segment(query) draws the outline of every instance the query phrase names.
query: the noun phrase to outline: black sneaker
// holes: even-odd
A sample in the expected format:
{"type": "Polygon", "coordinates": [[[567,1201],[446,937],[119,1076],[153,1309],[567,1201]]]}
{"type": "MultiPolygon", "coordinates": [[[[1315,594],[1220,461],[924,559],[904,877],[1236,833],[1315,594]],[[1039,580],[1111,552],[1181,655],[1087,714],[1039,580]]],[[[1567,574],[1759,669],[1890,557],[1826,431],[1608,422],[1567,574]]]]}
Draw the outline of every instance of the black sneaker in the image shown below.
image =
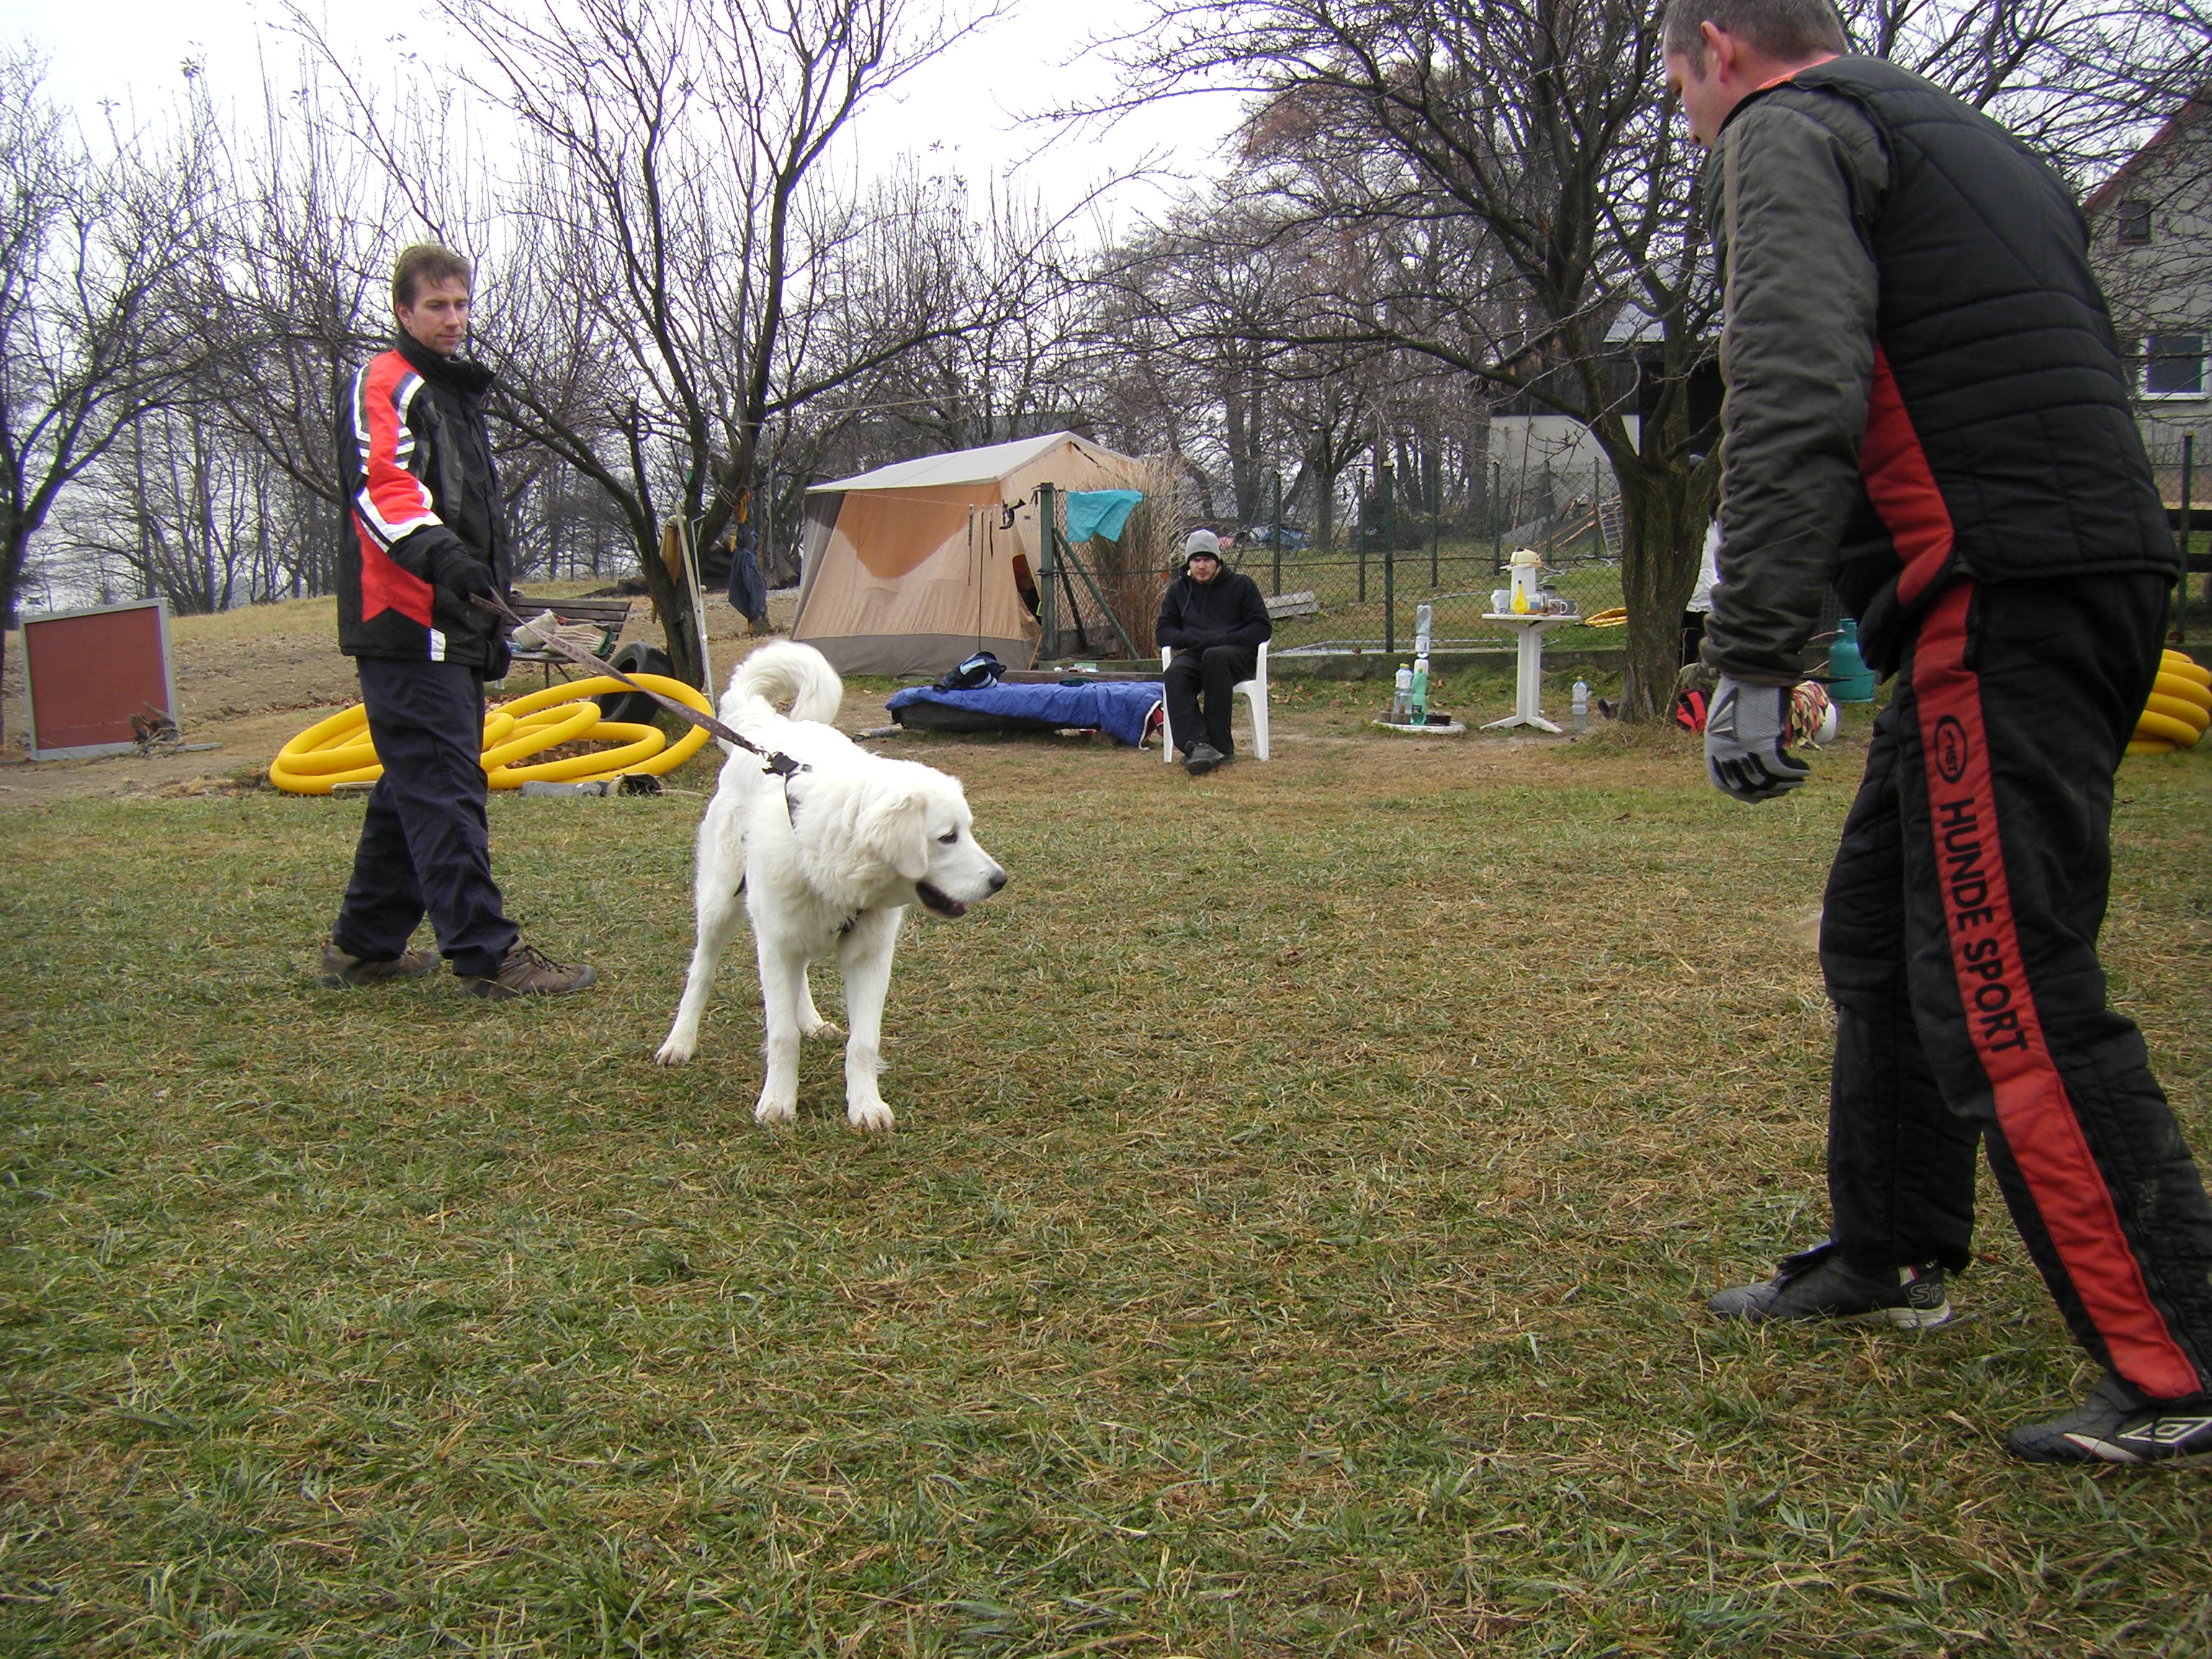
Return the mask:
{"type": "Polygon", "coordinates": [[[1783,1261],[1773,1279],[1724,1291],[1710,1299],[1711,1310],[1723,1317],[1749,1321],[1882,1320],[1900,1329],[1925,1329],[1945,1324],[1952,1316],[1942,1267],[1933,1264],[1866,1273],[1848,1264],[1831,1242],[1826,1242],[1783,1261]]]}
{"type": "Polygon", "coordinates": [[[2108,1375],[2097,1384],[2083,1404],[2072,1412],[2045,1422],[2021,1425],[2008,1435],[2009,1449],[2027,1461],[2045,1463],[2111,1463],[2130,1465],[2157,1462],[2191,1466],[2212,1456],[2212,1395],[2201,1394],[2179,1401],[2148,1402],[2117,1378],[2108,1375]]]}

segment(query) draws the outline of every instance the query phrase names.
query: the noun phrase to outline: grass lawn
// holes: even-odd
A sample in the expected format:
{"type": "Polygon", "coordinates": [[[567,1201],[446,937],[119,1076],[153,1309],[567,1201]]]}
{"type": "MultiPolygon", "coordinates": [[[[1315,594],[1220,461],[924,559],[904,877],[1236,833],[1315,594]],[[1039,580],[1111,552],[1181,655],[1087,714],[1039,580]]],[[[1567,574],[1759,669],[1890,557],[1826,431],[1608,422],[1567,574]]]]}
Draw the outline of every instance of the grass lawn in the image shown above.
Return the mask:
{"type": "MultiPolygon", "coordinates": [[[[1803,792],[1753,811],[1711,792],[1685,736],[1652,730],[1541,744],[1395,740],[1368,730],[1374,687],[1278,685],[1277,757],[1200,780],[1101,742],[931,738],[893,746],[962,775],[1012,885],[963,923],[910,925],[890,1002],[884,1087],[901,1127],[869,1139],[844,1128],[837,1050],[809,1044],[796,1127],[755,1129],[759,1001],[741,939],[689,1068],[653,1066],[690,951],[690,840],[702,799],[494,801],[495,855],[514,910],[549,951],[599,965],[599,988],[553,1006],[483,1006],[434,982],[329,994],[309,977],[360,820],[359,804],[255,793],[0,807],[5,1251],[0,1261],[0,1654],[1025,1656],[2202,1654],[2212,1649],[2212,1488],[2201,1475],[2038,1470],[2006,1460],[2002,1430],[2069,1404],[2090,1380],[1984,1182],[1984,1260],[1954,1293],[1964,1317],[1926,1335],[1722,1328],[1701,1302],[1819,1235],[1828,1017],[1803,931],[1864,752],[1862,709],[1803,792]]],[[[2124,770],[2107,961],[2201,1154],[2212,1152],[2212,757],[2190,753],[2124,770]]],[[[1443,686],[1439,703],[1505,709],[1508,686],[1443,686]]]]}

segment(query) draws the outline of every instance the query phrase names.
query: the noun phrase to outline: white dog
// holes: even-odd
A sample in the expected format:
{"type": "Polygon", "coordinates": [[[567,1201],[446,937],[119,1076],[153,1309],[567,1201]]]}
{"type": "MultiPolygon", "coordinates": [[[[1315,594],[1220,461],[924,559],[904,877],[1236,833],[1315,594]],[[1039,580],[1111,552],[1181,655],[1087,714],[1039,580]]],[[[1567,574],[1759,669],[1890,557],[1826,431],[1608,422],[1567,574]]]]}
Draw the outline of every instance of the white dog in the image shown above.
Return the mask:
{"type": "Polygon", "coordinates": [[[657,1060],[679,1065],[696,1053],[700,1020],[720,959],[737,925],[741,895],[753,927],[766,1017],[766,1075],[754,1116],[767,1124],[794,1118],[800,1037],[833,1035],[836,1028],[816,1012],[807,982],[808,964],[836,952],[844,980],[849,1034],[846,1048],[847,1121],[859,1130],[889,1129],[894,1116],[878,1094],[881,1019],[898,932],[909,903],[951,919],[1005,885],[1006,872],[972,837],[970,812],[958,781],[924,765],[869,754],[829,725],[842,702],[842,681],[811,647],[778,641],[758,648],[738,666],[720,705],[720,720],[767,751],[787,754],[805,769],[783,781],[766,771],[760,757],[732,747],[698,835],[696,880],[697,940],[678,1012],[657,1060]]]}

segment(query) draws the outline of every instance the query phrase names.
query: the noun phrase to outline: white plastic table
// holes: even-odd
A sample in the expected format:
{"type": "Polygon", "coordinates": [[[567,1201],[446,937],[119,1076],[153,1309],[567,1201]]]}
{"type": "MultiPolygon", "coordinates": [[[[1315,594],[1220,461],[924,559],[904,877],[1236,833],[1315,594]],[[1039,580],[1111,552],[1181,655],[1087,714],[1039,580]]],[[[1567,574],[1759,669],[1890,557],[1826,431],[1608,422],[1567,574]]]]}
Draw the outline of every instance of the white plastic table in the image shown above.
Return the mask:
{"type": "Polygon", "coordinates": [[[1541,635],[1547,628],[1581,623],[1579,615],[1522,613],[1485,613],[1484,620],[1510,624],[1516,629],[1516,698],[1514,714],[1484,725],[1485,730],[1527,726],[1555,734],[1563,729],[1542,716],[1540,710],[1541,669],[1541,635]]]}

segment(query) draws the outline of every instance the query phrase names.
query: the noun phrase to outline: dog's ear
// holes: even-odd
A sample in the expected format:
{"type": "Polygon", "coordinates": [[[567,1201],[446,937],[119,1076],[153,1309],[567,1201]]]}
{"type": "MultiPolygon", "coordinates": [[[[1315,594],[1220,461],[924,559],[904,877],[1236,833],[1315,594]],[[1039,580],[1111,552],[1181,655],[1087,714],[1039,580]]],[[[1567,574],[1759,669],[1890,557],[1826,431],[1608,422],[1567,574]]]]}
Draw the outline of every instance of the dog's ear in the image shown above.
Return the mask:
{"type": "Polygon", "coordinates": [[[868,803],[856,827],[859,840],[867,849],[902,879],[915,882],[927,873],[929,864],[926,793],[917,787],[889,790],[868,803]]]}

